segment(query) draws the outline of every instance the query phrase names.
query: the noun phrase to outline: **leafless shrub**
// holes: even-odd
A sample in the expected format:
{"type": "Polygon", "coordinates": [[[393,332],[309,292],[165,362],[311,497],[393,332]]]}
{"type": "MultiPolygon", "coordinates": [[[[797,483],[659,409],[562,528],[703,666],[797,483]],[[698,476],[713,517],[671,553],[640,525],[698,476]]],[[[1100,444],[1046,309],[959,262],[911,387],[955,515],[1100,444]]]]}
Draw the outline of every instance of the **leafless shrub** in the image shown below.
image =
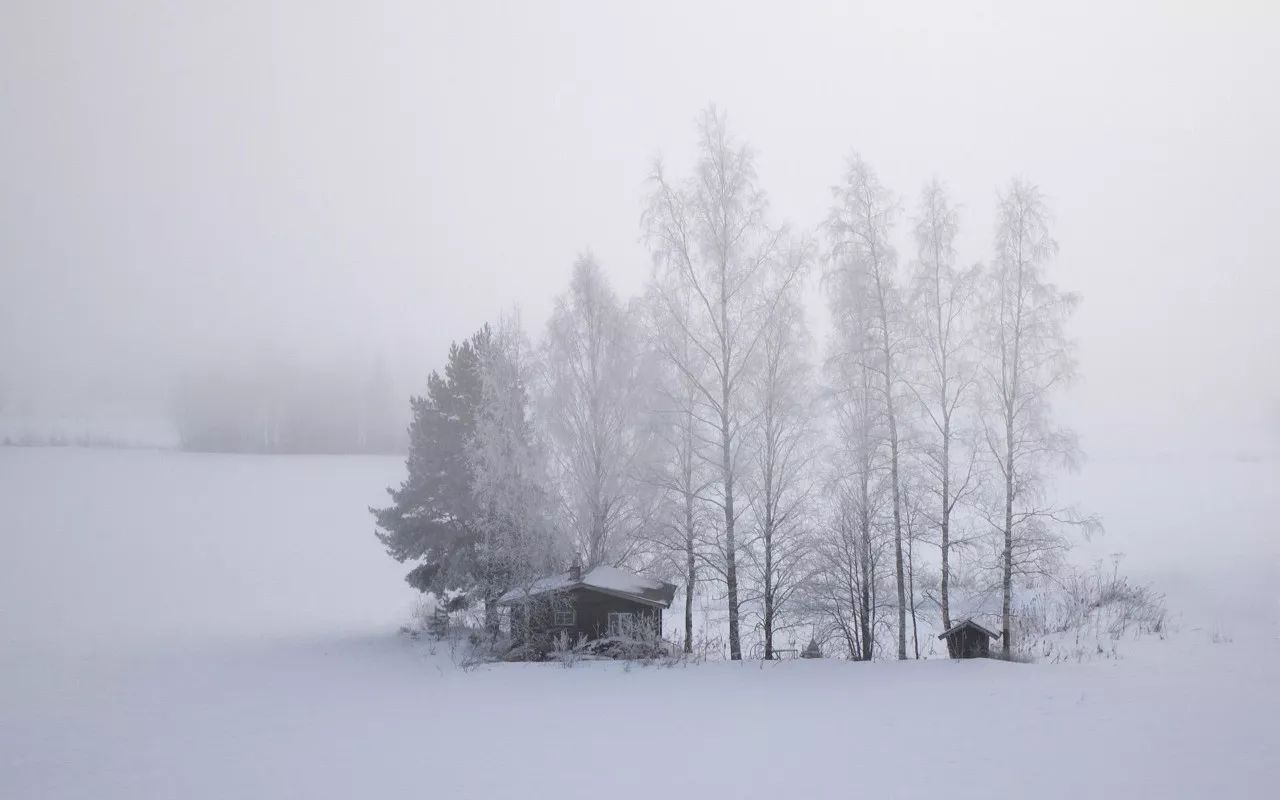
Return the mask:
{"type": "Polygon", "coordinates": [[[1122,638],[1153,634],[1164,638],[1168,625],[1164,597],[1147,586],[1134,583],[1117,571],[1120,557],[1115,556],[1108,571],[1100,562],[1087,569],[1063,567],[1054,576],[1022,591],[1013,620],[1014,641],[1020,651],[1049,662],[1071,662],[1120,657],[1115,643],[1122,638]]]}
{"type": "Polygon", "coordinates": [[[1026,642],[1049,636],[1081,632],[1118,639],[1126,635],[1161,634],[1165,631],[1167,614],[1163,596],[1147,586],[1135,584],[1118,573],[1119,558],[1115,558],[1110,572],[1097,563],[1089,570],[1064,568],[1054,581],[1047,581],[1026,594],[1019,606],[1015,621],[1015,640],[1026,642]]]}
{"type": "Polygon", "coordinates": [[[647,664],[660,660],[672,654],[678,648],[662,639],[657,627],[650,621],[642,619],[636,623],[632,629],[619,636],[613,636],[584,642],[576,649],[584,656],[605,659],[647,664]]]}
{"type": "Polygon", "coordinates": [[[579,634],[576,639],[571,638],[567,631],[562,631],[552,640],[552,648],[548,656],[552,660],[557,661],[566,668],[572,668],[583,656],[583,650],[587,640],[585,635],[579,634]]]}
{"type": "Polygon", "coordinates": [[[417,600],[410,614],[410,624],[402,628],[402,631],[411,632],[410,635],[416,637],[427,630],[430,620],[436,609],[436,602],[433,596],[427,595],[422,595],[417,600]]]}

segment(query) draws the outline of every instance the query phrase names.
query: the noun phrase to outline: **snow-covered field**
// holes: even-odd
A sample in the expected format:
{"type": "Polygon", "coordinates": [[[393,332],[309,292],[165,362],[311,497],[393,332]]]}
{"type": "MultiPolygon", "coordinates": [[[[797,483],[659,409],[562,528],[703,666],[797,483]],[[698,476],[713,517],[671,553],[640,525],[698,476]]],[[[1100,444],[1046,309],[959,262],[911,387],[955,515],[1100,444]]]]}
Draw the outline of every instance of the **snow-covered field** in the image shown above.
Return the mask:
{"type": "Polygon", "coordinates": [[[503,665],[460,671],[447,653],[395,635],[415,600],[375,541],[366,509],[401,472],[399,459],[351,457],[238,457],[155,451],[0,448],[0,798],[515,797],[986,797],[1272,797],[1280,780],[1280,524],[1280,464],[1096,462],[1066,486],[1083,506],[1103,514],[1109,533],[1082,549],[1098,555],[1125,551],[1125,570],[1166,590],[1177,623],[1170,638],[1120,643],[1121,658],[1078,664],[787,662],[661,667],[503,665]]]}

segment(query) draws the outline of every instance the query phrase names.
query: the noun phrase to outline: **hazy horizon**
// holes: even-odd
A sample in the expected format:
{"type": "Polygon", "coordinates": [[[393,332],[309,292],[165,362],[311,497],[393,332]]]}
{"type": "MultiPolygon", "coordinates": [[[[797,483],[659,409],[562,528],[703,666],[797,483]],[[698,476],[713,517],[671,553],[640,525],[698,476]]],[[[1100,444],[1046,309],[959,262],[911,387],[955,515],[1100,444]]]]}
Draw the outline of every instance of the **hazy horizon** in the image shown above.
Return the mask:
{"type": "MultiPolygon", "coordinates": [[[[556,11],[486,3],[451,6],[401,3],[346,10],[340,4],[238,3],[205,7],[19,2],[8,7],[0,31],[0,220],[0,414],[154,419],[163,417],[176,379],[186,370],[263,358],[308,365],[385,363],[404,392],[419,389],[453,342],[515,305],[536,337],[579,252],[591,249],[624,296],[640,292],[651,268],[638,226],[647,173],[658,155],[683,172],[692,161],[695,115],[710,102],[726,110],[735,135],[753,146],[775,217],[810,231],[823,219],[846,156],[857,149],[900,196],[904,213],[895,235],[903,262],[912,257],[908,226],[923,182],[937,175],[962,205],[960,261],[988,260],[996,192],[1013,176],[1033,180],[1051,199],[1060,251],[1051,275],[1085,299],[1070,328],[1079,343],[1081,381],[1058,404],[1092,453],[1211,449],[1227,453],[1280,451],[1280,332],[1272,308],[1280,293],[1277,160],[1280,9],[1259,2],[1212,9],[1195,3],[1076,4],[1047,11],[1012,3],[786,10],[766,4],[650,5],[635,11],[571,4],[556,11]]],[[[812,305],[811,325],[825,331],[825,309],[812,305]]]]}

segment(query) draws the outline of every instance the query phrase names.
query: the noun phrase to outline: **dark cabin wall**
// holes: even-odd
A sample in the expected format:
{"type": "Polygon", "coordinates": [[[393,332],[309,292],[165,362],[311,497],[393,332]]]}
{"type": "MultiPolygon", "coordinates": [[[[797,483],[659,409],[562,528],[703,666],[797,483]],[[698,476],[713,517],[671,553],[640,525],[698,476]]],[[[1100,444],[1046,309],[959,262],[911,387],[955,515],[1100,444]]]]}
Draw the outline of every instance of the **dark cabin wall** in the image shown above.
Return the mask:
{"type": "Polygon", "coordinates": [[[608,613],[613,612],[633,613],[638,624],[646,620],[655,626],[657,632],[661,632],[661,609],[644,604],[586,589],[579,589],[571,593],[576,612],[576,623],[573,633],[584,635],[589,639],[603,638],[608,633],[608,613]]]}
{"type": "Polygon", "coordinates": [[[565,631],[575,640],[581,636],[589,640],[606,637],[608,630],[608,615],[612,612],[632,613],[638,624],[651,624],[659,635],[662,629],[662,609],[611,595],[586,589],[575,589],[565,596],[572,604],[576,613],[574,626],[558,626],[554,624],[554,597],[550,596],[536,599],[525,606],[517,605],[511,608],[512,635],[516,638],[524,638],[523,633],[527,630],[530,638],[550,640],[565,631]]]}
{"type": "Polygon", "coordinates": [[[972,654],[971,657],[979,657],[984,658],[989,656],[989,640],[987,636],[975,631],[969,631],[968,651],[972,654]]]}

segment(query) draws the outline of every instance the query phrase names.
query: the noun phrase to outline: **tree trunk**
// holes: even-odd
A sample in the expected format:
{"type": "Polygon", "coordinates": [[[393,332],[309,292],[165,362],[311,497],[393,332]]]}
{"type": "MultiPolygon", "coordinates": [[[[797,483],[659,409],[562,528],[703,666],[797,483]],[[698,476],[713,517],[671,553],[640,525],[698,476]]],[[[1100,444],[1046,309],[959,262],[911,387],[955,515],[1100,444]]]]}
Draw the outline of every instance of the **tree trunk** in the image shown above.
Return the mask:
{"type": "Polygon", "coordinates": [[[920,656],[918,634],[917,614],[914,589],[914,550],[913,539],[909,537],[908,542],[907,562],[908,580],[908,593],[910,608],[914,659],[919,660],[920,656]]]}
{"type": "MultiPolygon", "coordinates": [[[[856,661],[861,659],[860,651],[861,633],[859,618],[860,600],[855,586],[851,580],[848,585],[852,624],[852,631],[847,625],[843,626],[845,630],[846,641],[850,650],[851,659],[856,661]]],[[[851,565],[851,570],[857,567],[856,563],[851,565]]]]}
{"type": "Polygon", "coordinates": [[[741,660],[739,629],[739,602],[737,581],[734,500],[734,480],[732,456],[731,399],[731,356],[729,346],[728,287],[725,283],[727,268],[723,263],[721,267],[720,308],[722,373],[721,378],[721,417],[722,471],[724,489],[726,580],[729,609],[729,636],[730,658],[735,661],[741,660]]]}
{"type": "Polygon", "coordinates": [[[692,494],[685,494],[685,517],[686,583],[684,620],[685,634],[683,651],[687,654],[692,653],[694,584],[696,579],[696,569],[694,547],[693,505],[694,500],[692,494]]]}
{"type": "Polygon", "coordinates": [[[941,520],[941,611],[943,630],[950,630],[951,624],[949,594],[949,575],[950,539],[949,535],[951,506],[950,499],[950,463],[949,459],[950,443],[950,414],[946,413],[944,417],[943,449],[942,454],[942,497],[941,520]]]}
{"type": "Polygon", "coordinates": [[[734,528],[733,477],[732,472],[730,436],[727,418],[723,421],[722,440],[722,465],[724,477],[725,547],[727,592],[728,596],[730,659],[736,661],[741,659],[739,632],[739,615],[735,534],[734,528]]]}
{"type": "Polygon", "coordinates": [[[898,606],[898,658],[903,661],[907,659],[906,642],[906,594],[902,540],[899,477],[899,447],[896,421],[892,399],[892,386],[891,369],[887,366],[889,357],[887,337],[886,339],[886,367],[885,374],[886,408],[890,431],[892,496],[895,543],[895,563],[898,606]]]}
{"type": "Polygon", "coordinates": [[[1003,399],[1006,442],[1005,485],[1005,516],[1002,590],[1002,652],[1005,657],[1009,657],[1011,650],[1012,558],[1013,538],[1013,513],[1015,474],[1015,418],[1021,366],[1021,352],[1023,277],[1021,248],[1019,248],[1017,294],[1019,302],[1014,321],[1011,364],[1002,372],[1007,376],[1007,388],[1003,399]]]}
{"type": "Polygon", "coordinates": [[[862,659],[868,661],[872,659],[874,643],[874,621],[872,617],[872,576],[871,561],[872,553],[870,533],[870,518],[867,510],[869,502],[869,488],[865,474],[862,480],[862,491],[863,509],[860,520],[861,534],[860,544],[862,548],[861,567],[862,576],[861,585],[862,621],[862,659]]]}
{"type": "Polygon", "coordinates": [[[950,601],[949,592],[950,520],[952,505],[950,490],[950,453],[952,408],[949,404],[950,367],[948,358],[950,342],[949,328],[943,324],[942,301],[943,292],[941,274],[944,255],[941,239],[933,237],[935,339],[940,367],[939,408],[943,419],[941,473],[941,514],[940,519],[941,573],[941,617],[944,631],[951,629],[950,601]]]}
{"type": "Polygon", "coordinates": [[[767,520],[764,539],[765,545],[764,592],[764,613],[763,617],[764,639],[764,660],[773,660],[773,626],[774,604],[774,590],[772,570],[772,522],[767,520]]]}
{"type": "Polygon", "coordinates": [[[877,273],[876,284],[882,331],[882,344],[884,363],[885,410],[890,433],[891,477],[895,547],[895,571],[898,608],[898,660],[906,660],[906,599],[901,520],[899,473],[899,446],[897,424],[893,399],[893,354],[890,338],[888,305],[886,301],[886,288],[877,273]]]}
{"type": "Polygon", "coordinates": [[[1008,415],[1006,423],[1005,504],[1002,588],[1002,652],[1006,657],[1010,654],[1011,644],[1011,634],[1012,557],[1013,493],[1013,432],[1012,417],[1008,415]]]}

